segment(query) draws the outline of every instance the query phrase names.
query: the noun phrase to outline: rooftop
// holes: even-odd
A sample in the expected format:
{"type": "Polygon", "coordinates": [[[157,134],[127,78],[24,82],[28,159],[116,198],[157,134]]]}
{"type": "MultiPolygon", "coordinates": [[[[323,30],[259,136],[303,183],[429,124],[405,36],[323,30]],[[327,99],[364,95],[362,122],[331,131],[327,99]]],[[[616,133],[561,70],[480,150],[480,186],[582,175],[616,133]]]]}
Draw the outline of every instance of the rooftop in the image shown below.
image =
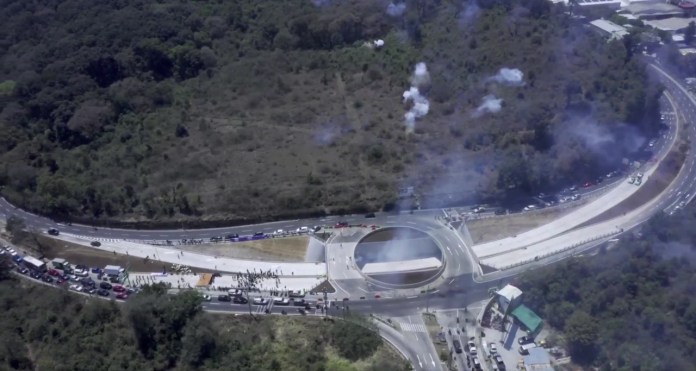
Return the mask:
{"type": "Polygon", "coordinates": [[[629,13],[639,17],[659,16],[670,15],[681,15],[685,13],[682,9],[675,5],[664,2],[658,2],[647,1],[643,2],[633,2],[621,9],[618,13],[629,13]]]}
{"type": "Polygon", "coordinates": [[[616,24],[608,20],[602,19],[596,19],[598,20],[591,21],[590,24],[612,35],[612,37],[618,37],[620,38],[628,34],[626,28],[616,24]]]}
{"type": "Polygon", "coordinates": [[[508,284],[497,292],[497,295],[501,296],[509,300],[510,301],[514,298],[520,297],[522,295],[522,291],[518,288],[512,285],[508,284]]]}
{"type": "Polygon", "coordinates": [[[539,347],[535,347],[528,350],[530,354],[524,357],[524,363],[526,371],[553,371],[554,369],[551,365],[550,358],[547,352],[544,348],[539,347]]]}
{"type": "Polygon", "coordinates": [[[521,322],[529,331],[534,332],[538,330],[542,323],[542,319],[535,313],[529,308],[522,304],[516,308],[512,311],[511,315],[521,322]]]}
{"type": "Polygon", "coordinates": [[[672,32],[684,29],[688,26],[689,23],[695,21],[696,19],[688,18],[674,17],[670,18],[655,20],[645,20],[644,23],[654,28],[664,31],[672,32]]]}

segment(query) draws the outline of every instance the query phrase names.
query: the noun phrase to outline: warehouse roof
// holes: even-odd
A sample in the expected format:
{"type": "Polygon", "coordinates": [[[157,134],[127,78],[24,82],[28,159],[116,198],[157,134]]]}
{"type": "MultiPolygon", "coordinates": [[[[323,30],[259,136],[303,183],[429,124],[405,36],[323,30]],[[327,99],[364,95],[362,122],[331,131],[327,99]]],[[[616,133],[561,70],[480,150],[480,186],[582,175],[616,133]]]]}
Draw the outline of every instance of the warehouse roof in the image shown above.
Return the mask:
{"type": "Polygon", "coordinates": [[[625,27],[616,24],[608,20],[602,19],[596,19],[598,20],[591,21],[590,24],[609,34],[613,37],[621,38],[626,35],[628,35],[628,32],[625,27]]]}
{"type": "Polygon", "coordinates": [[[497,292],[497,295],[501,296],[511,301],[515,298],[519,297],[522,295],[522,291],[518,288],[512,285],[508,284],[497,292]]]}

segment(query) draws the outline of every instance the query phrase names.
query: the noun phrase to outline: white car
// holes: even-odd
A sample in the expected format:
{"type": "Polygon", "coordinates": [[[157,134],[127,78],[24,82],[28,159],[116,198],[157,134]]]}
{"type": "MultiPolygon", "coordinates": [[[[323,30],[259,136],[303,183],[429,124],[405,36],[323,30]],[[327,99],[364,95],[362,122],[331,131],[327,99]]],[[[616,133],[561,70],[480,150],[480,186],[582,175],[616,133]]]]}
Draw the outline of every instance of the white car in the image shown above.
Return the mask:
{"type": "Polygon", "coordinates": [[[299,228],[298,228],[296,232],[299,234],[306,233],[308,233],[309,229],[307,226],[303,226],[299,228]]]}
{"type": "Polygon", "coordinates": [[[208,301],[208,302],[212,300],[212,297],[211,296],[206,294],[202,294],[201,296],[204,301],[208,301]]]}
{"type": "Polygon", "coordinates": [[[75,284],[73,284],[69,286],[69,289],[78,292],[82,292],[83,287],[81,285],[75,284]]]}
{"type": "Polygon", "coordinates": [[[279,229],[275,231],[274,234],[275,235],[281,235],[285,233],[283,229],[279,229]]]}
{"type": "Polygon", "coordinates": [[[496,354],[497,352],[497,348],[495,344],[490,344],[490,353],[492,354],[496,354]]]}
{"type": "Polygon", "coordinates": [[[473,341],[469,341],[467,344],[469,351],[469,353],[473,356],[475,356],[477,354],[477,350],[474,342],[473,341]]]}

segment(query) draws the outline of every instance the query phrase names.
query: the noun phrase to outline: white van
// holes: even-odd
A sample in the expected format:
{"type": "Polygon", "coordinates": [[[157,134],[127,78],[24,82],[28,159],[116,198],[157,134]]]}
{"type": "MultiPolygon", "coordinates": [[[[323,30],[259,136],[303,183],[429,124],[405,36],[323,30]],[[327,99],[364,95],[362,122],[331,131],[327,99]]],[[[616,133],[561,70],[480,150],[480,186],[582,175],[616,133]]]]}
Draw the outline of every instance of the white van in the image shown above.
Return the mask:
{"type": "Polygon", "coordinates": [[[520,345],[519,352],[520,354],[524,355],[528,355],[529,353],[529,349],[537,347],[538,346],[534,343],[529,343],[521,346],[520,345]]]}

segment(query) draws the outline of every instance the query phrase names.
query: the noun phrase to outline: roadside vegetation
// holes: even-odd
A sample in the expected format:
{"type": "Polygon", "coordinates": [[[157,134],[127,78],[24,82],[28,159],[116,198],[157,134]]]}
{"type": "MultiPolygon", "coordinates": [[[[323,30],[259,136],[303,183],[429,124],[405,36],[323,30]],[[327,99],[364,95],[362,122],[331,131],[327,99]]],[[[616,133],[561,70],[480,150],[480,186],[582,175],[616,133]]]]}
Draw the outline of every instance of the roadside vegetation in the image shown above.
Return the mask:
{"type": "Polygon", "coordinates": [[[270,1],[211,1],[147,0],[32,2],[21,0],[3,0],[0,13],[5,31],[0,38],[0,185],[3,195],[19,206],[56,217],[91,221],[172,223],[252,220],[395,207],[399,187],[413,186],[424,199],[446,195],[447,202],[497,200],[590,179],[616,166],[646,135],[657,130],[656,105],[659,88],[649,84],[643,65],[633,56],[637,43],[607,42],[546,0],[482,1],[477,2],[408,0],[403,15],[386,15],[387,1],[340,1],[316,3],[308,0],[270,1]],[[426,62],[432,78],[423,91],[430,101],[430,112],[416,123],[415,133],[405,134],[403,95],[416,62],[426,62]],[[510,86],[488,80],[503,67],[520,69],[525,84],[510,86]],[[491,93],[502,100],[500,112],[475,115],[483,98],[491,93]],[[367,47],[377,39],[385,40],[382,48],[367,47]]]}
{"type": "Polygon", "coordinates": [[[558,341],[570,351],[573,361],[588,369],[611,370],[690,370],[696,362],[696,301],[693,297],[696,271],[696,237],[693,226],[696,221],[696,207],[692,205],[670,217],[662,215],[655,218],[643,227],[639,236],[625,237],[610,251],[601,251],[598,256],[575,258],[558,265],[533,271],[523,277],[519,284],[524,293],[524,301],[542,316],[546,324],[562,331],[564,335],[558,341]]]}
{"type": "Polygon", "coordinates": [[[395,351],[383,344],[379,335],[365,328],[366,322],[356,318],[360,325],[345,321],[323,321],[318,318],[296,317],[248,317],[203,313],[200,308],[200,297],[193,292],[184,292],[178,295],[166,295],[163,288],[156,286],[132,297],[123,306],[111,301],[92,299],[18,280],[0,269],[0,298],[3,314],[0,318],[0,369],[27,370],[242,370],[332,370],[339,371],[380,370],[409,370],[409,366],[395,351]]]}

